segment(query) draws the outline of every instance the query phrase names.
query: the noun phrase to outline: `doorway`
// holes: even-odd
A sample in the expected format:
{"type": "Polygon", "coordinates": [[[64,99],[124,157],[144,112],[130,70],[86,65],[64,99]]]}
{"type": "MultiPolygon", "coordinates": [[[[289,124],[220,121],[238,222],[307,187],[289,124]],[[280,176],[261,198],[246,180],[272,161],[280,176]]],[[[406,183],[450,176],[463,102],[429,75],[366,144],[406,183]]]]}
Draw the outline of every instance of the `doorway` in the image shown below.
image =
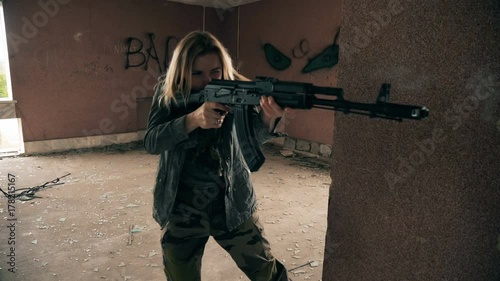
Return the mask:
{"type": "Polygon", "coordinates": [[[7,46],[5,22],[2,2],[0,2],[0,157],[24,153],[24,145],[22,131],[21,120],[16,118],[15,105],[16,101],[14,99],[13,101],[8,49],[7,46]]]}

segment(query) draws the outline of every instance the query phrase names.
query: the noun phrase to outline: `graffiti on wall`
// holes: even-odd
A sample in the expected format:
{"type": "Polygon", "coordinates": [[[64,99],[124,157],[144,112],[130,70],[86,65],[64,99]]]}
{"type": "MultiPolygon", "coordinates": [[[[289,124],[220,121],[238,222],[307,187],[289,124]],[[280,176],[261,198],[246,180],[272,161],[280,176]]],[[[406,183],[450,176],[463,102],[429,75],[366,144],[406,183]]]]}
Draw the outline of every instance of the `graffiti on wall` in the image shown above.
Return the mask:
{"type": "Polygon", "coordinates": [[[291,64],[291,59],[284,54],[271,44],[267,43],[263,46],[266,57],[267,62],[275,69],[278,70],[284,70],[288,68],[291,64]]]}
{"type": "MultiPolygon", "coordinates": [[[[303,68],[301,73],[306,73],[325,68],[331,68],[337,64],[339,59],[339,53],[340,49],[337,42],[340,30],[339,28],[335,36],[334,43],[326,47],[323,51],[311,58],[303,68]]],[[[266,43],[263,47],[266,59],[270,66],[277,70],[285,70],[289,68],[293,60],[290,58],[270,43],[266,43]]],[[[297,46],[293,48],[291,52],[293,57],[296,59],[302,58],[309,54],[309,43],[307,39],[303,39],[297,46]]]]}
{"type": "Polygon", "coordinates": [[[155,33],[147,33],[147,38],[145,43],[140,38],[130,37],[126,40],[127,50],[125,54],[126,58],[125,69],[142,67],[147,71],[150,63],[157,66],[160,73],[163,73],[168,67],[174,49],[178,42],[177,38],[173,36],[167,36],[164,47],[164,56],[162,61],[159,55],[155,43],[155,33]]]}

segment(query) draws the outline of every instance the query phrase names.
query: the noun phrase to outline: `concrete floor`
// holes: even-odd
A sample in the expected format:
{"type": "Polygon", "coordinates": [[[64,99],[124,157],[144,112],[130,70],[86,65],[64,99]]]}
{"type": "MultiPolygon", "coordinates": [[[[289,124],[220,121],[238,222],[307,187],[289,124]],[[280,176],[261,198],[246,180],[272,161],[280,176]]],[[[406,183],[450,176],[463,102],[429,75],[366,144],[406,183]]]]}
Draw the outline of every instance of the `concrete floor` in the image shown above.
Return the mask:
{"type": "MultiPolygon", "coordinates": [[[[159,225],[151,218],[152,190],[159,156],[147,154],[140,146],[124,145],[103,149],[24,157],[8,157],[0,160],[0,185],[5,191],[10,173],[17,189],[39,185],[69,173],[70,175],[60,180],[63,184],[39,191],[37,195],[42,197],[27,201],[17,201],[9,206],[7,199],[1,196],[0,204],[0,280],[165,280],[162,268],[159,225]],[[8,261],[15,261],[15,273],[9,272],[12,268],[8,261]],[[9,229],[10,219],[15,219],[15,229],[9,229]],[[15,239],[15,245],[8,244],[15,239]]],[[[292,280],[321,280],[327,219],[327,206],[330,181],[328,164],[312,158],[298,156],[287,158],[280,155],[278,146],[268,145],[263,148],[267,159],[263,167],[252,176],[259,202],[259,213],[272,247],[273,254],[290,269],[305,265],[290,272],[292,280]]],[[[206,247],[203,263],[203,280],[248,280],[242,273],[223,249],[210,239],[206,247]]]]}

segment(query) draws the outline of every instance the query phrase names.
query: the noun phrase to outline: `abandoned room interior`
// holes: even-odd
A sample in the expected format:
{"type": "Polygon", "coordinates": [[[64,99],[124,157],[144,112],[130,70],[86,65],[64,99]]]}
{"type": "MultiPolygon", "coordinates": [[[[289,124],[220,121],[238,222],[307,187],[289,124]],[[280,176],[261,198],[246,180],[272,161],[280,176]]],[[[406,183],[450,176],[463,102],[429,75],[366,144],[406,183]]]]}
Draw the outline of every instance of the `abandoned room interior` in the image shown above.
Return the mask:
{"type": "MultiPolygon", "coordinates": [[[[166,280],[161,240],[162,228],[153,217],[154,187],[161,175],[159,154],[149,154],[144,144],[155,92],[175,55],[174,50],[191,31],[207,31],[223,43],[236,70],[250,80],[235,84],[211,84],[203,102],[230,103],[234,109],[259,107],[262,96],[273,96],[278,105],[295,109],[284,112],[276,125],[274,137],[263,145],[253,142],[259,136],[248,126],[247,111],[233,115],[246,121],[234,124],[245,161],[258,204],[256,210],[275,259],[285,266],[288,280],[359,281],[500,281],[500,5],[500,1],[320,0],[36,0],[0,0],[0,195],[0,280],[166,280]],[[224,99],[229,92],[234,98],[224,99]]],[[[211,237],[204,247],[201,280],[251,280],[235,262],[230,254],[211,237]]]]}

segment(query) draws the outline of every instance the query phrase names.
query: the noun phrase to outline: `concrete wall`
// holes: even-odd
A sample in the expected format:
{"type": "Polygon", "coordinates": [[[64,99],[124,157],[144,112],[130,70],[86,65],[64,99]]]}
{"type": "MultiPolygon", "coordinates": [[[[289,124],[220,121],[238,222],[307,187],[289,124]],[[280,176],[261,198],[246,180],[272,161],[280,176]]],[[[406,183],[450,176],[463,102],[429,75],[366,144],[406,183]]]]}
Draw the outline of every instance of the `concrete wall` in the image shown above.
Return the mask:
{"type": "Polygon", "coordinates": [[[238,8],[233,8],[226,10],[217,9],[211,8],[205,8],[205,30],[206,30],[214,34],[222,42],[229,52],[233,59],[235,63],[237,63],[238,49],[237,50],[238,32],[238,8]]]}
{"type": "MultiPolygon", "coordinates": [[[[332,45],[337,31],[341,22],[341,0],[320,0],[312,1],[294,0],[292,6],[288,0],[268,0],[240,6],[240,68],[244,74],[253,79],[257,75],[275,77],[284,81],[298,81],[333,87],[337,86],[337,67],[321,69],[305,74],[301,71],[308,61],[320,53],[328,46],[332,45]],[[275,70],[267,63],[263,47],[265,43],[270,43],[292,60],[289,68],[285,70],[275,70]],[[301,52],[299,43],[303,40],[307,41],[301,52]],[[294,58],[294,49],[297,56],[294,58]]],[[[307,140],[324,144],[331,144],[333,137],[333,112],[315,109],[310,111],[298,112],[287,116],[282,129],[293,138],[307,140]]]]}
{"type": "MultiPolygon", "coordinates": [[[[65,0],[39,1],[18,0],[4,2],[13,90],[13,97],[17,102],[17,116],[22,118],[25,142],[136,132],[140,127],[139,122],[143,122],[149,108],[147,98],[153,95],[152,87],[156,82],[159,71],[158,63],[151,59],[148,64],[149,72],[142,67],[125,68],[129,37],[138,38],[132,42],[132,50],[138,50],[142,41],[142,55],[151,45],[147,33],[155,33],[155,39],[153,40],[161,66],[165,60],[166,48],[166,40],[170,35],[180,38],[190,31],[203,28],[203,8],[158,0],[134,1],[118,1],[65,0]],[[140,105],[145,98],[146,104],[140,105]],[[45,6],[38,3],[50,3],[45,6]]],[[[131,65],[139,64],[145,59],[140,53],[129,56],[131,65]]]]}
{"type": "MultiPolygon", "coordinates": [[[[260,75],[271,76],[284,80],[311,82],[319,85],[336,86],[336,68],[323,69],[305,75],[300,71],[310,59],[332,43],[340,23],[340,1],[316,1],[314,6],[307,1],[295,1],[293,7],[282,0],[262,1],[223,11],[214,9],[157,0],[137,1],[114,1],[65,0],[31,1],[6,1],[4,5],[12,78],[13,96],[16,101],[16,114],[22,121],[24,139],[27,153],[60,150],[139,139],[137,132],[144,129],[155,82],[160,72],[165,70],[166,55],[175,45],[175,39],[167,46],[166,39],[172,36],[180,38],[189,31],[205,29],[212,32],[222,40],[232,55],[241,71],[250,78],[260,75]],[[293,59],[292,67],[284,71],[276,71],[267,64],[262,46],[266,43],[272,43],[293,59]],[[148,63],[148,71],[142,66],[125,68],[130,37],[134,38],[131,44],[131,51],[141,51],[128,56],[130,66],[143,63],[148,48],[154,43],[159,64],[154,59],[154,49],[148,63]],[[306,40],[308,45],[299,58],[293,58],[293,52],[299,50],[300,40],[306,40]],[[154,40],[149,39],[148,32],[155,35],[154,40]],[[286,5],[286,13],[280,12],[286,5]]],[[[331,145],[333,134],[333,113],[321,109],[287,115],[282,129],[293,138],[331,145]]]]}
{"type": "Polygon", "coordinates": [[[339,85],[349,90],[356,99],[372,102],[381,84],[387,82],[392,83],[392,102],[426,105],[430,108],[430,118],[424,121],[406,121],[402,123],[336,114],[332,155],[333,162],[323,280],[399,280],[455,280],[500,281],[500,64],[499,51],[500,6],[498,1],[372,1],[355,0],[344,2],[339,85]]]}
{"type": "MultiPolygon", "coordinates": [[[[348,100],[373,102],[382,82],[393,83],[393,102],[426,105],[432,110],[429,120],[397,122],[336,114],[329,112],[315,110],[287,115],[284,129],[291,137],[294,148],[328,145],[324,151],[333,146],[332,182],[323,280],[499,280],[500,184],[498,175],[500,154],[499,74],[498,41],[500,13],[498,0],[474,2],[464,1],[419,2],[407,0],[361,1],[293,0],[267,0],[242,6],[238,9],[223,12],[205,8],[205,28],[219,36],[237,60],[240,70],[250,78],[259,75],[345,88],[348,100]],[[336,67],[303,74],[301,70],[309,59],[331,44],[341,23],[341,61],[336,67]],[[284,71],[273,70],[266,61],[262,48],[265,43],[271,43],[292,59],[292,65],[284,71]],[[307,40],[307,46],[294,58],[302,40],[307,40]]],[[[149,48],[147,33],[155,33],[155,46],[161,62],[165,58],[166,38],[171,35],[180,38],[191,30],[203,28],[203,8],[157,0],[128,1],[52,0],[50,6],[40,6],[37,1],[19,0],[4,2],[14,96],[18,117],[23,119],[23,133],[27,142],[136,132],[143,128],[158,69],[153,59],[149,63],[150,73],[139,67],[125,68],[128,37],[137,37],[149,48]]],[[[141,62],[141,55],[130,56],[132,64],[141,62]]],[[[62,141],[60,147],[71,147],[62,141]]]]}

